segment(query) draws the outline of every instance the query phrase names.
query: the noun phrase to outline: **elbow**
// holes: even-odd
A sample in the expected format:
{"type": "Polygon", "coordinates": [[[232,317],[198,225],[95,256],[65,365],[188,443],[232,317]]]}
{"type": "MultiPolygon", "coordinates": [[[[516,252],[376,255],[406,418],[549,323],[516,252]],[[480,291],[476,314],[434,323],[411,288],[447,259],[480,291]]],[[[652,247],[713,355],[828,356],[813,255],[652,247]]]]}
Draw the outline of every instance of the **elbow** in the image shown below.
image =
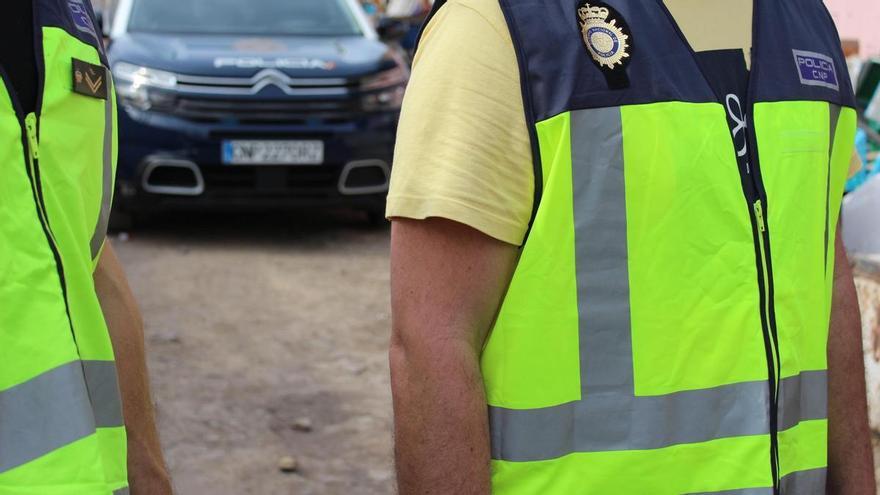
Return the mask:
{"type": "Polygon", "coordinates": [[[468,369],[468,376],[479,372],[479,350],[467,336],[467,332],[456,331],[435,327],[430,332],[416,325],[417,330],[395,327],[392,332],[388,354],[392,391],[396,392],[407,386],[428,381],[443,381],[468,369]]]}
{"type": "Polygon", "coordinates": [[[445,362],[449,361],[450,351],[443,340],[429,337],[430,333],[417,326],[410,326],[402,327],[395,325],[392,331],[388,352],[388,356],[392,393],[396,395],[406,395],[411,387],[418,387],[425,382],[433,380],[442,374],[442,369],[445,362]]]}
{"type": "Polygon", "coordinates": [[[406,344],[406,341],[396,328],[392,333],[388,351],[388,358],[391,377],[391,386],[393,393],[400,388],[403,377],[408,375],[407,371],[410,366],[411,361],[410,356],[411,352],[406,344]]]}

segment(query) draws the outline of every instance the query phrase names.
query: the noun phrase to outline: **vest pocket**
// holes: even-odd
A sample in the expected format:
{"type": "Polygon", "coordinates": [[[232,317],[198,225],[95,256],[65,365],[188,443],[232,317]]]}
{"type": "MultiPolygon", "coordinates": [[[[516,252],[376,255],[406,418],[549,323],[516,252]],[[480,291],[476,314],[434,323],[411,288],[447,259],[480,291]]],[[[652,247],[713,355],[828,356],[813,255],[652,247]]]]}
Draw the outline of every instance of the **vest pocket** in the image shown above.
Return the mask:
{"type": "Polygon", "coordinates": [[[781,377],[785,378],[806,370],[826,369],[825,353],[828,328],[829,306],[826,296],[827,254],[831,203],[830,198],[830,164],[831,114],[827,102],[798,102],[757,103],[755,110],[755,127],[761,161],[761,171],[767,195],[767,219],[771,233],[771,247],[774,275],[776,325],[780,343],[781,377]]]}

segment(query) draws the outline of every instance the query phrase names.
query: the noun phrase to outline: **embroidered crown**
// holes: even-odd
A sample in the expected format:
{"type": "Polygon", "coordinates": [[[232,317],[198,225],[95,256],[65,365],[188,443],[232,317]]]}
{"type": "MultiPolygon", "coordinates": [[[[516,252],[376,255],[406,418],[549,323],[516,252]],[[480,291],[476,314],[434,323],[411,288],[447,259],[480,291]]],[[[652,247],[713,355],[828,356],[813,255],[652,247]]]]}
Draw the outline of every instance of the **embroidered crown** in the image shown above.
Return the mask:
{"type": "Polygon", "coordinates": [[[578,11],[579,17],[583,22],[588,23],[603,22],[609,17],[609,11],[607,8],[595,7],[588,5],[584,7],[581,7],[578,11]]]}

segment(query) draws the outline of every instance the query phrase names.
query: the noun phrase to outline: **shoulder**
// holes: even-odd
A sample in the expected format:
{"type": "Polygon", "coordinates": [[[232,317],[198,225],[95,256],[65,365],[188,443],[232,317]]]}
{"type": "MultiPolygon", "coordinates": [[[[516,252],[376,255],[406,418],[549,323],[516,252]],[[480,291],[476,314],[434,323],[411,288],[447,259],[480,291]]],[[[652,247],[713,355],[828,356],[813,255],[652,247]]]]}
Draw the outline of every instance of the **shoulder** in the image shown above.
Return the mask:
{"type": "MultiPolygon", "coordinates": [[[[490,103],[493,92],[489,89],[500,83],[515,84],[518,97],[520,73],[512,40],[497,0],[449,0],[435,14],[424,29],[413,63],[412,79],[408,91],[413,100],[426,93],[434,93],[432,97],[473,99],[476,104],[490,103]]],[[[507,101],[508,106],[515,102],[521,108],[522,102],[507,101]]]]}
{"type": "Polygon", "coordinates": [[[519,70],[513,45],[498,0],[449,0],[434,16],[426,28],[417,52],[400,122],[387,212],[389,216],[412,218],[442,217],[466,224],[488,235],[512,244],[521,244],[531,216],[533,193],[533,163],[523,104],[519,70]]]}
{"type": "Polygon", "coordinates": [[[494,29],[500,33],[507,33],[507,25],[501,7],[499,0],[452,0],[450,3],[458,4],[461,8],[468,9],[481,17],[494,29]]]}
{"type": "Polygon", "coordinates": [[[474,48],[503,48],[509,45],[512,50],[512,41],[498,0],[449,0],[440,8],[427,25],[423,34],[422,44],[430,44],[433,38],[441,36],[446,33],[452,32],[466,39],[482,43],[474,48]]]}

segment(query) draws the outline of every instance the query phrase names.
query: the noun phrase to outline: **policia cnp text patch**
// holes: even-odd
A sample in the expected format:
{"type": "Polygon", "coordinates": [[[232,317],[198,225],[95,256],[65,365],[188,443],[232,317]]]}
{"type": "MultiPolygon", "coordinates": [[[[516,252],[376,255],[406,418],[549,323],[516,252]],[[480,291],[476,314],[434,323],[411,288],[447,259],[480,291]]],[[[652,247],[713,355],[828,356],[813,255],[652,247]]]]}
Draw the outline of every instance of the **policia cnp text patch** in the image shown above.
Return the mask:
{"type": "Polygon", "coordinates": [[[73,88],[74,92],[93,98],[103,99],[107,99],[108,95],[107,70],[104,66],[91,64],[74,58],[72,60],[73,88]]]}

